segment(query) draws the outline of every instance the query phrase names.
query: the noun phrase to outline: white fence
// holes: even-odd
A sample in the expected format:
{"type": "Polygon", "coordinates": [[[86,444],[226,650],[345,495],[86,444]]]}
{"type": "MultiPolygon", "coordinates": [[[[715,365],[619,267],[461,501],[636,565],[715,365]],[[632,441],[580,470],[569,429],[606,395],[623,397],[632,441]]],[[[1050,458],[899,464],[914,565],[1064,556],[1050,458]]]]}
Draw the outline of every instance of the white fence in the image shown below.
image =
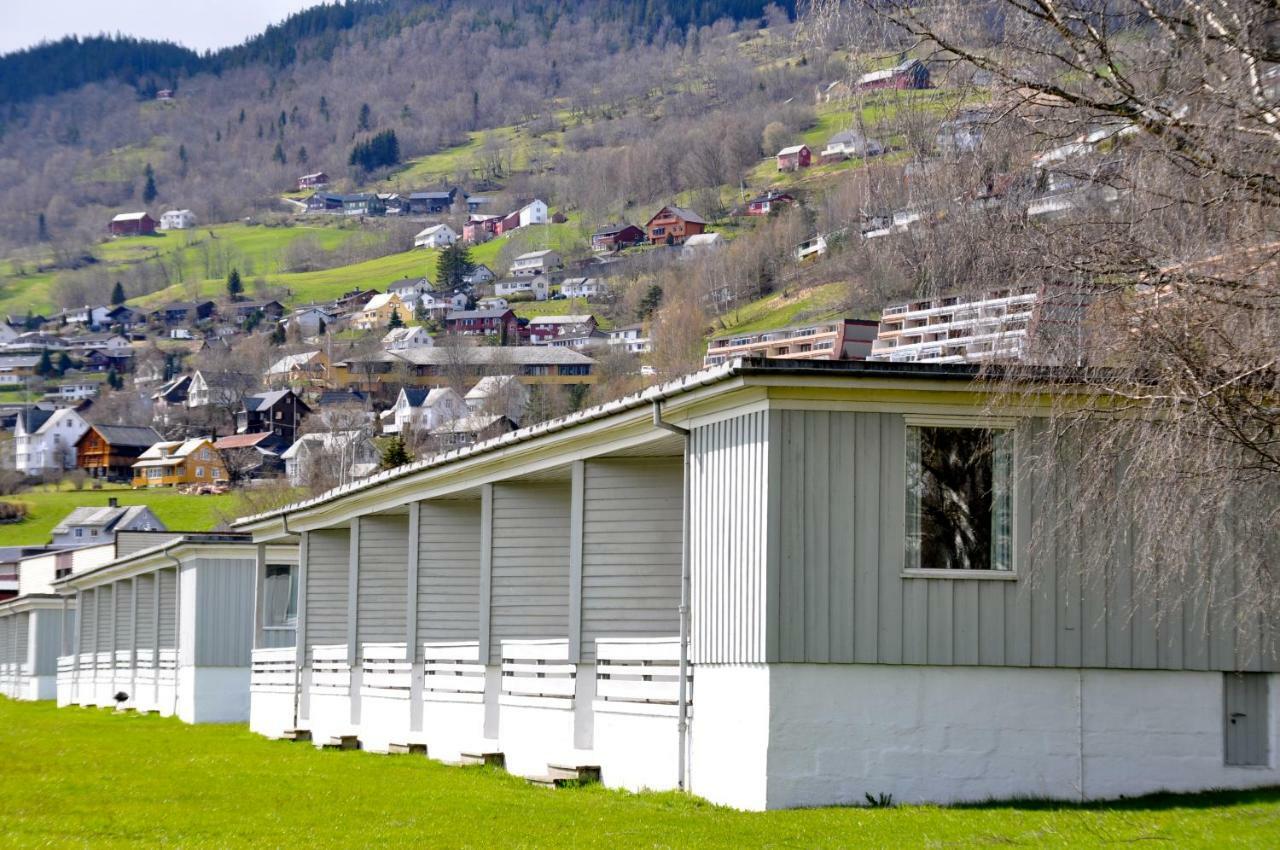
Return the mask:
{"type": "MultiPolygon", "coordinates": [[[[675,705],[678,700],[679,676],[679,638],[611,639],[597,639],[596,644],[597,666],[596,698],[611,702],[619,702],[675,705]]],[[[692,665],[688,665],[686,680],[686,699],[692,703],[692,665]]]]}
{"type": "Polygon", "coordinates": [[[568,639],[552,639],[548,640],[511,640],[502,642],[502,694],[510,696],[547,698],[561,700],[572,700],[575,694],[576,665],[568,661],[568,639]]]}
{"type": "Polygon", "coordinates": [[[385,695],[408,696],[411,687],[412,665],[406,658],[406,645],[402,643],[369,643],[362,646],[361,667],[362,671],[361,684],[362,690],[374,691],[385,695]]]}
{"type": "Polygon", "coordinates": [[[428,643],[423,645],[424,674],[424,698],[480,700],[485,690],[485,665],[479,661],[479,646],[477,641],[428,643]]]}
{"type": "Polygon", "coordinates": [[[325,691],[333,693],[348,694],[350,690],[351,678],[347,646],[343,645],[312,646],[311,683],[312,689],[325,691]]]}
{"type": "Polygon", "coordinates": [[[276,692],[293,693],[296,686],[296,650],[292,647],[285,648],[257,649],[252,651],[250,686],[252,692],[276,692]]]}

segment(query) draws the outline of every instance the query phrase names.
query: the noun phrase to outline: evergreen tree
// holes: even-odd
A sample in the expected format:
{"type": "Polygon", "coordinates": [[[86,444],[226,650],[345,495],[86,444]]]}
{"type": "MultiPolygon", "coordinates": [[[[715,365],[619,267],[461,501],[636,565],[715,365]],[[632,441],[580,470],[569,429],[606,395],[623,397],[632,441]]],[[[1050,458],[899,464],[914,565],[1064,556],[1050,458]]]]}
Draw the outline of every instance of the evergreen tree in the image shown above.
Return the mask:
{"type": "Polygon", "coordinates": [[[187,152],[184,144],[180,144],[178,155],[180,162],[180,174],[183,178],[187,175],[189,160],[187,152]]]}
{"type": "Polygon", "coordinates": [[[269,337],[270,344],[277,346],[283,346],[287,341],[287,334],[283,324],[277,323],[274,327],[269,337]]]}
{"type": "Polygon", "coordinates": [[[638,314],[641,319],[648,319],[661,303],[663,295],[663,290],[659,285],[654,284],[646,291],[639,304],[638,309],[638,314]]]}
{"type": "Polygon", "coordinates": [[[386,441],[382,447],[381,452],[380,464],[382,469],[392,469],[412,462],[413,458],[409,453],[402,437],[397,434],[386,441]]]}
{"type": "Polygon", "coordinates": [[[287,160],[282,144],[283,143],[277,142],[272,157],[272,159],[282,165],[286,164],[287,160]]]}
{"type": "Polygon", "coordinates": [[[41,356],[36,368],[36,373],[42,377],[47,377],[54,373],[55,368],[50,354],[48,348],[42,351],[41,356]]]}
{"type": "Polygon", "coordinates": [[[226,289],[232,301],[237,301],[244,290],[244,287],[238,269],[232,269],[227,278],[226,289]]]}
{"type": "Polygon", "coordinates": [[[37,217],[37,239],[41,242],[45,242],[49,240],[49,236],[45,214],[41,211],[37,217]]]}
{"type": "Polygon", "coordinates": [[[147,163],[144,171],[145,182],[142,196],[144,203],[151,203],[158,195],[154,171],[150,163],[147,163]]]}
{"type": "Polygon", "coordinates": [[[260,310],[255,309],[245,318],[244,325],[245,332],[251,332],[259,326],[264,317],[264,313],[260,310]]]}
{"type": "Polygon", "coordinates": [[[363,103],[360,107],[357,130],[360,131],[368,131],[372,129],[371,109],[367,103],[363,103]]]}
{"type": "Polygon", "coordinates": [[[126,299],[126,296],[121,282],[117,281],[114,286],[110,298],[110,304],[113,306],[118,306],[125,303],[126,299]]]}
{"type": "Polygon", "coordinates": [[[423,300],[419,298],[415,302],[414,319],[418,324],[423,325],[429,320],[430,315],[423,300]]]}
{"type": "Polygon", "coordinates": [[[319,112],[327,123],[330,119],[330,114],[327,99],[326,97],[322,95],[319,101],[319,112]]]}
{"type": "Polygon", "coordinates": [[[297,162],[302,165],[306,165],[309,158],[307,150],[305,146],[301,146],[296,155],[297,162]]]}
{"type": "Polygon", "coordinates": [[[475,267],[467,247],[461,243],[455,243],[444,248],[439,255],[437,262],[437,285],[442,288],[455,289],[463,285],[465,277],[471,273],[475,267]]]}
{"type": "Polygon", "coordinates": [[[376,134],[370,138],[356,143],[351,152],[348,164],[358,167],[367,172],[382,167],[397,164],[400,160],[400,151],[397,137],[393,130],[387,130],[376,134]]]}
{"type": "Polygon", "coordinates": [[[114,367],[108,371],[106,381],[108,386],[115,390],[119,390],[123,389],[124,383],[123,379],[114,367]]]}
{"type": "Polygon", "coordinates": [[[55,369],[56,373],[60,376],[64,375],[68,370],[75,368],[75,363],[65,351],[60,352],[56,361],[55,369]]]}
{"type": "Polygon", "coordinates": [[[404,323],[400,316],[398,309],[393,309],[390,315],[388,325],[389,330],[399,329],[404,327],[404,323]]]}

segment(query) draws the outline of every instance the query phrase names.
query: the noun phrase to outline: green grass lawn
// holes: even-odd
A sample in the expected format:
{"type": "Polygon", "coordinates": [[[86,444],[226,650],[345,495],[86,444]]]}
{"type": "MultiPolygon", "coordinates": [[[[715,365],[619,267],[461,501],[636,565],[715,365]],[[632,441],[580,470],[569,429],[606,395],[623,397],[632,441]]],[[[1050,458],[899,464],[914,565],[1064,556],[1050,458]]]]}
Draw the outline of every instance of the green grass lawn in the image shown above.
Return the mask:
{"type": "Polygon", "coordinates": [[[400,846],[494,848],[564,847],[569,848],[674,847],[724,848],[965,847],[1017,846],[1034,847],[1164,846],[1184,848],[1273,847],[1280,843],[1280,789],[1189,797],[1161,796],[1084,807],[1035,803],[960,807],[833,808],[757,813],[735,812],[675,793],[628,794],[591,787],[550,791],[489,768],[452,768],[418,757],[316,751],[312,746],[261,739],[242,726],[187,726],[177,720],[0,700],[0,748],[4,750],[5,845],[53,847],[400,846]]]}
{"type": "Polygon", "coordinates": [[[73,508],[85,506],[106,506],[109,497],[116,497],[122,506],[146,504],[172,530],[203,531],[212,529],[226,518],[236,516],[239,497],[233,493],[222,495],[183,496],[170,489],[136,490],[117,485],[95,491],[88,488],[78,491],[64,487],[38,487],[14,496],[5,497],[3,501],[22,502],[28,506],[28,518],[21,523],[0,525],[0,546],[41,544],[47,542],[52,528],[73,508]]]}

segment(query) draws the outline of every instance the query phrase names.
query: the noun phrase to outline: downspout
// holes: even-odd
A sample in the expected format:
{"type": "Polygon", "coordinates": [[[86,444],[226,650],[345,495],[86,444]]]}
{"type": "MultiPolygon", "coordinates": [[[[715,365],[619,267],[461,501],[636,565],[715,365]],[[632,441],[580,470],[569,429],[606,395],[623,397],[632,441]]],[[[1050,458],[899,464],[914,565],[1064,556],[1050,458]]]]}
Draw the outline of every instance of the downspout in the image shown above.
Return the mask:
{"type": "MultiPolygon", "coordinates": [[[[166,548],[163,553],[173,562],[175,569],[175,582],[174,643],[175,661],[173,686],[172,715],[177,716],[178,699],[180,676],[180,646],[182,622],[181,613],[182,592],[181,587],[181,561],[172,555],[170,548],[166,548]]],[[[153,662],[158,682],[159,676],[159,658],[158,653],[153,662]]],[[[193,668],[194,664],[194,646],[193,648],[193,668]]],[[[157,574],[157,582],[161,578],[157,574]]]]}
{"type": "Polygon", "coordinates": [[[678,744],[678,788],[687,791],[688,696],[688,682],[690,627],[690,494],[691,490],[690,461],[690,430],[663,421],[661,400],[654,400],[653,405],[653,423],[655,427],[672,432],[683,438],[682,515],[682,533],[679,617],[679,648],[677,714],[678,744]]]}

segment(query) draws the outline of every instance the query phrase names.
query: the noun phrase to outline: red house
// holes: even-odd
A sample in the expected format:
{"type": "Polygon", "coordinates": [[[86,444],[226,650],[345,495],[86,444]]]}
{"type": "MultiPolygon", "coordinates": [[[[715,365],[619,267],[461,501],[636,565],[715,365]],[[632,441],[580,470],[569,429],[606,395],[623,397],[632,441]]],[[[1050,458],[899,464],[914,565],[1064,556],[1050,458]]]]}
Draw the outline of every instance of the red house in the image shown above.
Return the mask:
{"type": "Polygon", "coordinates": [[[504,310],[472,310],[450,311],[445,318],[446,331],[452,334],[467,336],[497,336],[504,345],[507,340],[515,340],[519,335],[519,320],[511,309],[504,310]]]}
{"type": "Polygon", "coordinates": [[[703,233],[706,229],[706,221],[692,212],[675,206],[665,206],[648,221],[645,230],[650,244],[681,244],[690,236],[703,233]]]}
{"type": "Polygon", "coordinates": [[[860,92],[882,89],[925,89],[931,86],[930,74],[926,66],[919,59],[906,59],[894,67],[861,75],[854,85],[855,91],[860,92]]]}
{"type": "Polygon", "coordinates": [[[495,227],[494,233],[497,236],[512,232],[520,228],[521,225],[520,214],[518,210],[500,219],[495,227]]]}
{"type": "Polygon", "coordinates": [[[787,147],[777,153],[777,166],[779,171],[795,171],[802,168],[809,168],[812,163],[812,152],[806,144],[787,147]]]}
{"type": "Polygon", "coordinates": [[[151,235],[155,233],[158,222],[145,212],[119,213],[109,222],[109,232],[114,236],[151,235]]]}
{"type": "Polygon", "coordinates": [[[647,239],[644,231],[634,225],[623,223],[611,224],[597,230],[592,237],[592,248],[597,251],[613,251],[642,243],[647,239]]]}
{"type": "Polygon", "coordinates": [[[317,172],[299,177],[297,181],[297,187],[299,191],[317,189],[326,186],[329,182],[329,176],[324,172],[317,172]]]}
{"type": "Polygon", "coordinates": [[[464,225],[462,235],[463,241],[469,244],[477,244],[485,242],[493,238],[497,233],[498,228],[504,219],[500,216],[491,216],[475,215],[464,225]]]}
{"type": "Polygon", "coordinates": [[[769,191],[749,201],[747,214],[754,216],[767,216],[775,209],[795,203],[795,198],[788,193],[769,191]]]}

